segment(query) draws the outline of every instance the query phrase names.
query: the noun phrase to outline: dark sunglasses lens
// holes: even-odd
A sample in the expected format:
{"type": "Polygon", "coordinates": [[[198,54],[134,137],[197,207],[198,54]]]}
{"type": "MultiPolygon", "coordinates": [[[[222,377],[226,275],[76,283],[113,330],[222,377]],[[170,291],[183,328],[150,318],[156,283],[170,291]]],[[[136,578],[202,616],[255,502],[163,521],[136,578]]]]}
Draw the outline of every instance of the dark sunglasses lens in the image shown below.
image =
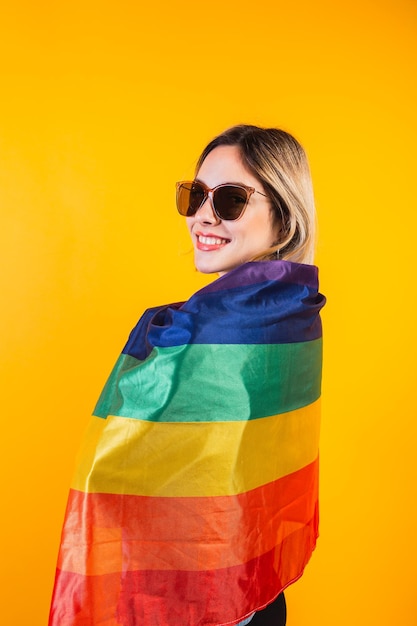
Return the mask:
{"type": "Polygon", "coordinates": [[[199,183],[187,182],[178,186],[177,191],[177,208],[180,214],[184,216],[193,216],[198,210],[204,201],[205,193],[204,189],[199,183]]]}
{"type": "Polygon", "coordinates": [[[225,186],[220,187],[214,191],[213,198],[215,209],[220,219],[227,220],[235,220],[239,218],[246,206],[248,199],[248,192],[243,188],[226,184],[225,186]]]}

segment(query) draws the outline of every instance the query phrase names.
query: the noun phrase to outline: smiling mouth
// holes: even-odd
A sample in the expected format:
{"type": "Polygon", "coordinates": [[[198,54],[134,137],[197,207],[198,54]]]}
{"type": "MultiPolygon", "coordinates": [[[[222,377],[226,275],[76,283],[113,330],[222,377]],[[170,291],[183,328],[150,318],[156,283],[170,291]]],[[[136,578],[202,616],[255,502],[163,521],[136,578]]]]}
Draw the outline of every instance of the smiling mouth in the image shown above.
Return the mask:
{"type": "Polygon", "coordinates": [[[200,235],[196,237],[199,244],[210,246],[217,246],[226,244],[230,241],[228,239],[224,239],[219,237],[209,236],[204,236],[200,235]]]}

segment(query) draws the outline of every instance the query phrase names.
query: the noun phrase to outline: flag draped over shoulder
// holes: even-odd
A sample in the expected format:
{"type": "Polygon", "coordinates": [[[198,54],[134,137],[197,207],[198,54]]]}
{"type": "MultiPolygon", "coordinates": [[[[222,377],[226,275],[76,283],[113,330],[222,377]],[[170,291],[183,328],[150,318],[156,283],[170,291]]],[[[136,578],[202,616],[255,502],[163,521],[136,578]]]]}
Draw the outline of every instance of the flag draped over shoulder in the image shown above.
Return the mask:
{"type": "Polygon", "coordinates": [[[316,267],[282,261],[246,263],[194,294],[187,302],[147,310],[132,333],[102,393],[82,445],[66,511],[49,624],[55,626],[213,626],[235,624],[267,604],[300,576],[315,546],[318,530],[318,448],[322,345],[319,312],[325,298],[318,292],[316,267]]]}

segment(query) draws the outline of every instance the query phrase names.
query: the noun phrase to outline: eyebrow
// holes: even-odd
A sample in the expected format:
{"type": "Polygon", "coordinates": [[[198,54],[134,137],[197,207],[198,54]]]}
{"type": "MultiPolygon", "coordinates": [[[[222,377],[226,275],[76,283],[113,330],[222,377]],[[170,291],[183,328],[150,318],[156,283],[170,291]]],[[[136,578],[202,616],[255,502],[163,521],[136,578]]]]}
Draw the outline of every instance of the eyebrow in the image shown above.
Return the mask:
{"type": "MultiPolygon", "coordinates": [[[[220,185],[232,185],[246,187],[253,187],[253,185],[248,184],[241,181],[240,182],[236,181],[229,181],[229,180],[221,183],[217,183],[219,184],[214,186],[216,187],[220,185]]],[[[208,185],[201,179],[195,176],[194,180],[195,182],[199,182],[208,187],[208,185]]]]}
{"type": "Polygon", "coordinates": [[[196,176],[193,180],[200,183],[209,189],[213,189],[221,185],[229,185],[240,186],[244,188],[250,188],[254,189],[254,192],[259,194],[263,196],[264,197],[268,198],[268,195],[256,189],[253,185],[249,185],[245,183],[241,182],[235,182],[229,181],[222,183],[220,183],[213,188],[208,187],[208,185],[202,180],[197,177],[196,176]]]}

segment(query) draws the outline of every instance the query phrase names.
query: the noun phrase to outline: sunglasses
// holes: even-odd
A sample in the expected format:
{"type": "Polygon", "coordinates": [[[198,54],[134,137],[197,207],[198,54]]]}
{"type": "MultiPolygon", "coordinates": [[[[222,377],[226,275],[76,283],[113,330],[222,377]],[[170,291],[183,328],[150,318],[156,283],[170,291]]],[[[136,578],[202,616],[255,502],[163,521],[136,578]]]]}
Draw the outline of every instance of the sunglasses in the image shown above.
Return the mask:
{"type": "Polygon", "coordinates": [[[236,220],[240,218],[246,208],[250,198],[253,193],[257,193],[267,198],[266,194],[260,192],[251,187],[246,186],[242,184],[231,184],[227,183],[219,185],[211,189],[199,181],[183,181],[176,183],[176,201],[178,212],[183,216],[194,216],[209,197],[214,213],[221,220],[236,220]]]}

